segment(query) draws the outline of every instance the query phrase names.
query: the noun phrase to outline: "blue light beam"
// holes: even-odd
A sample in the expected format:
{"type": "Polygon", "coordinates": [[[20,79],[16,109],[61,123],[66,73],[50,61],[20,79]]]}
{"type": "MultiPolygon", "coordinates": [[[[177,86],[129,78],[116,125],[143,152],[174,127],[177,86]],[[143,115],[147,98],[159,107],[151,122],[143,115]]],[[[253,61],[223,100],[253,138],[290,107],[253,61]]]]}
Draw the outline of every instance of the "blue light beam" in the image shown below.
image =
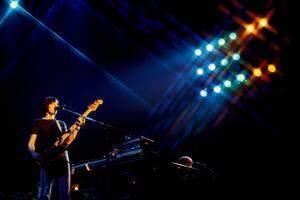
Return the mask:
{"type": "Polygon", "coordinates": [[[137,94],[109,73],[100,67],[93,61],[83,53],[68,42],[48,27],[42,22],[36,18],[19,5],[18,6],[16,10],[27,17],[42,28],[49,32],[53,38],[60,42],[64,45],[76,55],[85,62],[90,64],[90,65],[99,68],[97,69],[101,69],[104,74],[115,83],[128,92],[137,99],[144,105],[148,107],[150,107],[150,104],[137,94]]]}

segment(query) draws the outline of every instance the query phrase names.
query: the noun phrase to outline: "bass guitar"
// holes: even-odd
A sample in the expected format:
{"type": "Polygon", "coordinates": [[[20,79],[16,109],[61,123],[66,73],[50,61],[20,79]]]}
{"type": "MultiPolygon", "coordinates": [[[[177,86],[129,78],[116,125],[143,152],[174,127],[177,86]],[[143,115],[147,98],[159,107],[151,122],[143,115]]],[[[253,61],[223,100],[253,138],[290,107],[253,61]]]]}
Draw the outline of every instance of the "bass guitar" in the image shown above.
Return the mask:
{"type": "Polygon", "coordinates": [[[66,150],[75,139],[79,130],[80,127],[84,125],[83,121],[84,121],[85,116],[86,117],[92,112],[96,111],[99,105],[103,104],[103,101],[100,99],[98,99],[88,106],[86,110],[78,119],[73,125],[71,125],[67,132],[63,133],[48,150],[43,153],[37,161],[38,164],[45,168],[49,167],[54,160],[62,153],[66,150]]]}

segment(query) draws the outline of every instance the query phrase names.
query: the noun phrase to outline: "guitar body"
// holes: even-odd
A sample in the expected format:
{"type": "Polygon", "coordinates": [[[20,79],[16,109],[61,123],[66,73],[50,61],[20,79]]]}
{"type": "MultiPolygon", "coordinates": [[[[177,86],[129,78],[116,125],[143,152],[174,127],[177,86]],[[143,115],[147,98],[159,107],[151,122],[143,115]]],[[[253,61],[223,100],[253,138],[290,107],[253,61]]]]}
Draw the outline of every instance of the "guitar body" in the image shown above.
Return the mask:
{"type": "Polygon", "coordinates": [[[37,162],[40,166],[44,168],[48,168],[55,160],[59,160],[61,156],[62,158],[64,157],[63,154],[64,152],[67,148],[61,145],[61,146],[52,145],[47,151],[42,154],[41,155],[37,162]]]}

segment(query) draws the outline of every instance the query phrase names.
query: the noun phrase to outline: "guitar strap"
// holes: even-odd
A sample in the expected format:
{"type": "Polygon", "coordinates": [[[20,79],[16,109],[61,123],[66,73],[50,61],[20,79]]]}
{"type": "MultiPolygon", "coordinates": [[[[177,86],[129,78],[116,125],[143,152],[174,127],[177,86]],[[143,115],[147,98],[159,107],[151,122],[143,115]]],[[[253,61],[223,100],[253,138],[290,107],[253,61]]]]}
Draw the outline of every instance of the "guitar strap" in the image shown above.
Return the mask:
{"type": "MultiPolygon", "coordinates": [[[[61,148],[60,145],[59,145],[55,145],[56,141],[54,144],[47,149],[42,158],[42,160],[40,164],[44,167],[49,167],[53,161],[52,159],[56,157],[58,155],[64,151],[65,150],[61,148]]],[[[62,134],[63,129],[62,129],[61,125],[58,120],[55,119],[55,124],[56,122],[57,127],[62,134]]],[[[60,144],[61,140],[61,138],[62,137],[58,136],[57,139],[59,142],[59,144],[60,144]]],[[[69,161],[69,159],[67,156],[67,160],[69,161]]]]}
{"type": "Polygon", "coordinates": [[[55,120],[56,123],[61,133],[62,133],[62,128],[58,120],[55,120]]]}
{"type": "MultiPolygon", "coordinates": [[[[68,163],[69,166],[70,163],[69,156],[67,151],[65,151],[64,150],[68,149],[67,148],[67,145],[61,144],[62,143],[61,139],[62,141],[62,137],[59,137],[59,141],[60,139],[59,144],[59,145],[62,149],[61,150],[62,152],[63,150],[66,158],[66,159],[68,163]]],[[[56,121],[57,125],[61,133],[63,133],[63,129],[62,129],[61,125],[57,119],[56,121]]],[[[70,170],[69,167],[68,170],[70,170]]]]}
{"type": "MultiPolygon", "coordinates": [[[[61,133],[62,134],[63,134],[63,130],[61,126],[61,125],[58,120],[55,120],[56,123],[58,128],[59,128],[59,129],[61,133]]],[[[59,140],[59,144],[61,144],[61,139],[63,138],[59,136],[58,135],[57,140],[59,140]]]]}

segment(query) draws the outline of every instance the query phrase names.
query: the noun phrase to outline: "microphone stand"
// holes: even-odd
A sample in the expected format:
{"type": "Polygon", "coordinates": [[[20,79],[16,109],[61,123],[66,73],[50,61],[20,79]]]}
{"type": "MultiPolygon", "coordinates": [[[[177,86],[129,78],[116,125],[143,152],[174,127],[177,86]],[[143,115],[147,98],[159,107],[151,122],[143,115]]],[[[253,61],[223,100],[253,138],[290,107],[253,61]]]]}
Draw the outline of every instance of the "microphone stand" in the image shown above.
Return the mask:
{"type": "MultiPolygon", "coordinates": [[[[89,117],[85,117],[85,119],[92,121],[101,125],[105,127],[106,128],[115,128],[115,127],[109,124],[105,124],[104,122],[98,121],[94,119],[89,117]]],[[[82,116],[81,114],[68,109],[67,110],[64,106],[60,108],[63,110],[69,112],[78,116],[82,116]]]]}

